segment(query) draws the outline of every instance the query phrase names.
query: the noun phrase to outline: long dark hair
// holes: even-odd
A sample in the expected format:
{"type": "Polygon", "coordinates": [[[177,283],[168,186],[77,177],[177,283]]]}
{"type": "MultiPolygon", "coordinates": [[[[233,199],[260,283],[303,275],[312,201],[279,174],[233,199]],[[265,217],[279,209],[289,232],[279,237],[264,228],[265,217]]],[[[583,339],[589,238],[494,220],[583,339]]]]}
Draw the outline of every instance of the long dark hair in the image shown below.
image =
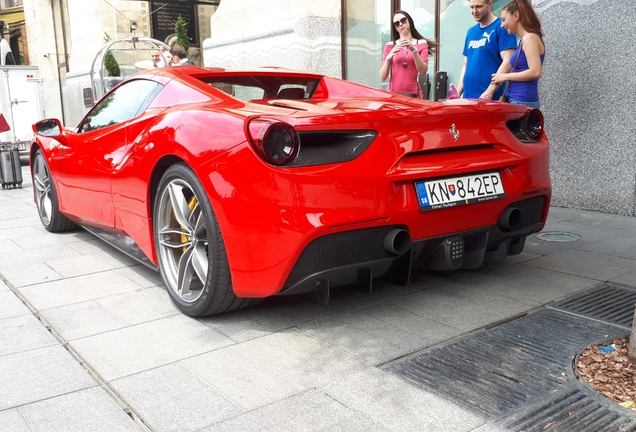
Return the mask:
{"type": "Polygon", "coordinates": [[[531,33],[535,33],[542,37],[543,34],[540,21],[534,10],[528,0],[512,0],[501,9],[505,10],[512,15],[516,12],[519,12],[519,21],[525,30],[531,33]]]}
{"type": "MultiPolygon", "coordinates": [[[[409,27],[411,31],[411,35],[418,40],[425,40],[428,45],[428,51],[429,55],[433,55],[439,46],[437,43],[422,36],[415,27],[414,22],[411,16],[406,12],[402,10],[398,10],[392,15],[394,16],[399,13],[404,15],[407,19],[409,23],[409,27]]],[[[396,27],[391,22],[392,32],[392,39],[394,43],[400,39],[400,35],[396,27]]]]}

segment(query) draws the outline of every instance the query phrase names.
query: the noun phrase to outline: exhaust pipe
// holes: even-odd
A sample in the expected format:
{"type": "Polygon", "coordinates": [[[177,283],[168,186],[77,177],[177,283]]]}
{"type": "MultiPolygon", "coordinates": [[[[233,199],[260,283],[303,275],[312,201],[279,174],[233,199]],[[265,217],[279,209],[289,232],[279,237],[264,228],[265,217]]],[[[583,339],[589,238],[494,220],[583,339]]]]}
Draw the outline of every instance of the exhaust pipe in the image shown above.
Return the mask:
{"type": "Polygon", "coordinates": [[[390,231],[385,237],[383,242],[383,246],[387,251],[397,255],[401,255],[405,253],[409,250],[411,241],[410,234],[406,230],[399,228],[395,228],[390,231]]]}
{"type": "Polygon", "coordinates": [[[521,222],[521,212],[518,208],[514,207],[507,207],[503,212],[500,217],[498,221],[498,225],[503,229],[507,231],[514,230],[520,226],[521,222]]]}

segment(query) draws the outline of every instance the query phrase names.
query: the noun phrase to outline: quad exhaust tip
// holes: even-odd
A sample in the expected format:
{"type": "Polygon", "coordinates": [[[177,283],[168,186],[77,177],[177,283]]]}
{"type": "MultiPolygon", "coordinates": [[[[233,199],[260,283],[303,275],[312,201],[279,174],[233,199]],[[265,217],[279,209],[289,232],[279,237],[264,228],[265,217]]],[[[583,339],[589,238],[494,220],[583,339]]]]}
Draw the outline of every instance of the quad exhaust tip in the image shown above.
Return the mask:
{"type": "Polygon", "coordinates": [[[498,221],[498,225],[506,231],[518,229],[521,224],[522,215],[520,210],[515,207],[507,207],[503,212],[500,217],[498,221]]]}
{"type": "Polygon", "coordinates": [[[409,233],[404,229],[399,228],[395,228],[390,231],[385,237],[383,244],[383,247],[389,252],[394,254],[401,255],[407,252],[410,248],[411,238],[409,233]]]}

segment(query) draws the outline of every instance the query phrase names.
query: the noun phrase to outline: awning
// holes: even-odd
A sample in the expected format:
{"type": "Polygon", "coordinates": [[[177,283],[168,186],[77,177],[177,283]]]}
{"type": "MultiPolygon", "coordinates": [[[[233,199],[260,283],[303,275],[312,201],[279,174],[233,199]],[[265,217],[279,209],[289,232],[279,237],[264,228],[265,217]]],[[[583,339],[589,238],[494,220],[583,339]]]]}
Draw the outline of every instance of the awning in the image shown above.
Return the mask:
{"type": "Polygon", "coordinates": [[[0,11],[0,21],[4,21],[8,25],[10,29],[25,24],[24,10],[23,6],[12,7],[14,8],[2,9],[0,11]]]}

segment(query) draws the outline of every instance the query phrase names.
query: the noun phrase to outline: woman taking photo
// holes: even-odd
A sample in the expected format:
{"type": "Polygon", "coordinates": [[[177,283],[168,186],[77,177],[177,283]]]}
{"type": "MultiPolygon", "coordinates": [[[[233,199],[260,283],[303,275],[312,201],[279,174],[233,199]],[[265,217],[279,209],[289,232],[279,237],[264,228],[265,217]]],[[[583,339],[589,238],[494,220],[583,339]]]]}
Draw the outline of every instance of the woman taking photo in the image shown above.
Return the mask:
{"type": "Polygon", "coordinates": [[[492,83],[501,85],[509,80],[508,88],[506,94],[509,103],[524,105],[539,109],[538,79],[542,76],[542,66],[545,55],[545,46],[542,39],[541,23],[528,0],[514,0],[504,6],[501,13],[502,26],[511,34],[516,34],[520,39],[517,49],[510,59],[511,69],[510,73],[498,73],[492,75],[492,83]]]}
{"type": "Polygon", "coordinates": [[[412,97],[419,97],[419,86],[417,80],[417,74],[426,74],[428,67],[428,55],[433,53],[436,44],[424,38],[415,28],[413,20],[406,11],[398,11],[393,15],[392,42],[387,43],[384,49],[382,64],[380,71],[380,78],[383,82],[390,77],[387,90],[396,93],[412,97]]]}

